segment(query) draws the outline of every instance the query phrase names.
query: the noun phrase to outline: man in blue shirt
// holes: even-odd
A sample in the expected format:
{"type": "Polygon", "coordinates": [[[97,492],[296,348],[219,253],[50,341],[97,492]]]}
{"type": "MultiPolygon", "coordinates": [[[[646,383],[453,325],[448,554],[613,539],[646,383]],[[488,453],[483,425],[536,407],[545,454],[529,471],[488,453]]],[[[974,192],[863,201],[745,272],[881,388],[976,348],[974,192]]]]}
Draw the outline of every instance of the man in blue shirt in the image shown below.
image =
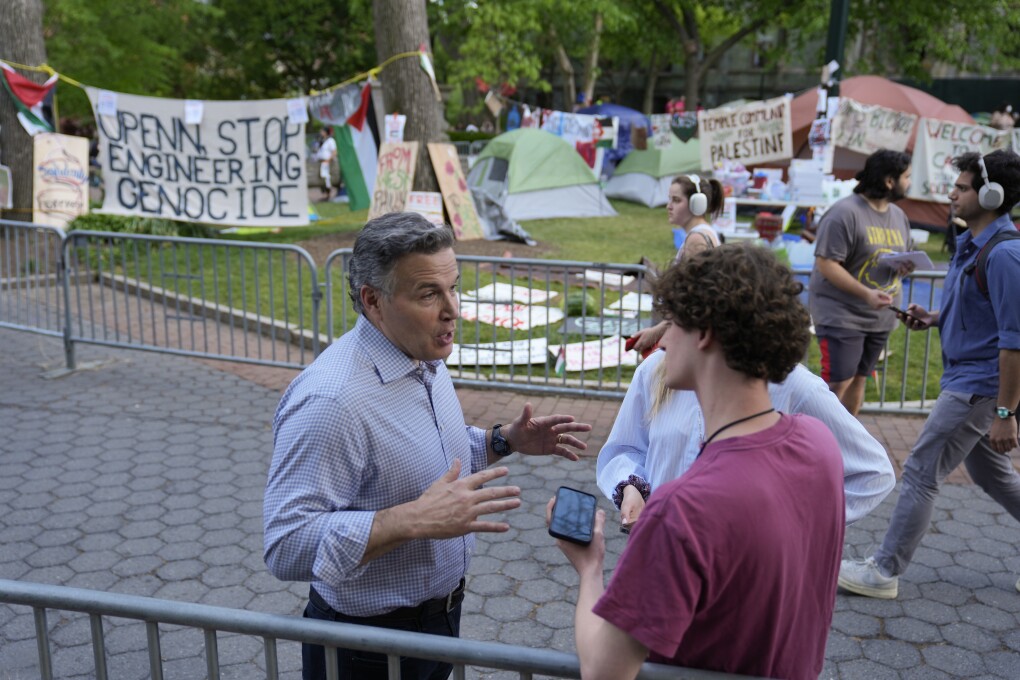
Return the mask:
{"type": "Polygon", "coordinates": [[[898,595],[898,575],[904,572],[930,523],[940,484],[962,461],[977,484],[1020,521],[1020,478],[1007,454],[1017,446],[1018,428],[1016,410],[1020,397],[1020,239],[1002,241],[986,254],[987,293],[980,290],[974,275],[978,253],[997,233],[1015,230],[1008,213],[1020,200],[1020,155],[1001,149],[982,158],[978,153],[966,153],[953,160],[960,174],[949,197],[956,215],[967,222],[967,231],[957,238],[957,247],[944,283],[941,311],[930,312],[912,303],[900,319],[915,331],[938,325],[941,337],[944,368],[939,396],[904,467],[902,490],[881,548],[865,561],[843,560],[838,583],[849,592],[890,600],[898,595]]]}
{"type": "MultiPolygon", "coordinates": [[[[483,485],[506,475],[507,468],[486,466],[513,452],[560,455],[575,461],[586,445],[573,435],[592,429],[564,414],[533,418],[530,403],[515,421],[486,430],[465,426],[464,416],[443,360],[451,354],[458,315],[459,272],[450,228],[438,228],[414,213],[393,213],[368,222],[357,239],[349,266],[350,294],[359,317],[355,328],[335,342],[292,382],[282,398],[274,420],[275,446],[264,502],[265,561],[279,579],[312,582],[305,617],[453,636],[458,636],[463,586],[477,531],[507,532],[508,524],[478,518],[519,507],[519,487],[483,485]]],[[[388,678],[385,655],[339,649],[340,678],[388,678]]],[[[450,663],[402,658],[401,678],[444,680],[452,670],[450,663]]],[[[302,646],[304,680],[325,678],[325,651],[321,645],[302,646]]]]}

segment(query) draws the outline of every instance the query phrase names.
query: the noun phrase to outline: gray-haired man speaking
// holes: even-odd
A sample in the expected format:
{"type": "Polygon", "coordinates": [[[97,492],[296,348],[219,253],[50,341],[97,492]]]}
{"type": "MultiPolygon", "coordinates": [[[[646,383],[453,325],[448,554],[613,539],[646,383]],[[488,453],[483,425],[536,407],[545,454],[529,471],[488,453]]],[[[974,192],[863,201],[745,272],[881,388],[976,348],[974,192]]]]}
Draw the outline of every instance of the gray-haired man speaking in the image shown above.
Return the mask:
{"type": "MultiPolygon", "coordinates": [[[[465,425],[463,413],[443,360],[451,354],[458,311],[459,272],[453,249],[453,233],[411,213],[393,213],[368,222],[356,241],[349,274],[351,295],[359,318],[354,328],[333,344],[287,388],[274,419],[275,448],[264,501],[265,561],[277,578],[312,582],[305,617],[454,636],[459,635],[460,604],[476,531],[506,532],[508,524],[478,519],[483,515],[518,508],[520,490],[514,486],[482,486],[507,474],[507,467],[486,467],[514,450],[530,454],[555,454],[574,460],[585,445],[573,435],[592,429],[564,414],[533,418],[530,403],[513,423],[485,430],[465,425]]],[[[386,656],[349,650],[338,650],[341,677],[386,678],[386,656]]],[[[401,678],[444,679],[453,669],[448,663],[403,658],[401,678]]],[[[325,678],[325,652],[322,646],[303,646],[304,679],[325,678]]]]}

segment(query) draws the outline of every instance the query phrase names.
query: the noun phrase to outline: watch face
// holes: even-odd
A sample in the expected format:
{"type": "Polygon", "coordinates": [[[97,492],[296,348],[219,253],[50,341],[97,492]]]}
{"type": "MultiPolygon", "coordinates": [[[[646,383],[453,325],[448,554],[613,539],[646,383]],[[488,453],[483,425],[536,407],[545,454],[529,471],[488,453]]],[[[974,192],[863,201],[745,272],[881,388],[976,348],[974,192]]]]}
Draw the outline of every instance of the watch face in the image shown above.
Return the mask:
{"type": "Polygon", "coordinates": [[[997,416],[1002,419],[1006,419],[1012,417],[1015,412],[1010,410],[1005,407],[997,407],[996,412],[997,410],[997,416]]]}

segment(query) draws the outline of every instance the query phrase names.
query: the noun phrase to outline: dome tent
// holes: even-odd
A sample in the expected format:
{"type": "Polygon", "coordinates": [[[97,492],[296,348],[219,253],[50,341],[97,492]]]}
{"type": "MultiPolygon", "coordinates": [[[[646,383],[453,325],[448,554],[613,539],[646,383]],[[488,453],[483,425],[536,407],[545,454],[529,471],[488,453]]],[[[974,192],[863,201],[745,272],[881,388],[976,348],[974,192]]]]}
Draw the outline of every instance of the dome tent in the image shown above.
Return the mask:
{"type": "Polygon", "coordinates": [[[700,172],[700,143],[696,138],[684,143],[671,134],[671,144],[665,149],[634,150],[625,157],[607,183],[605,191],[607,196],[643,204],[649,207],[657,207],[665,205],[668,201],[669,186],[677,175],[700,172]]]}
{"type": "Polygon", "coordinates": [[[608,202],[597,179],[579,154],[564,140],[550,133],[536,129],[518,129],[498,136],[487,144],[468,173],[467,180],[480,216],[490,238],[499,238],[499,232],[506,232],[492,219],[501,213],[510,221],[567,217],[585,217],[616,216],[616,212],[608,202]]]}

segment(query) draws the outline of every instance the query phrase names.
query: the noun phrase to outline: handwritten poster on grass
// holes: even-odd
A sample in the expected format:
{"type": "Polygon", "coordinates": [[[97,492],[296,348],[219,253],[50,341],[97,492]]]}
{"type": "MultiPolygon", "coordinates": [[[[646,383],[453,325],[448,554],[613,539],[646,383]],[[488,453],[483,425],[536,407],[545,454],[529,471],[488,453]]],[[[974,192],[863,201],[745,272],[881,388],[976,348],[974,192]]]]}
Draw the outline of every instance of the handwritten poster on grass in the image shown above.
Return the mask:
{"type": "Polygon", "coordinates": [[[1010,144],[1010,132],[972,123],[963,123],[921,118],[918,128],[912,163],[913,175],[908,197],[918,200],[947,203],[958,173],[952,164],[953,158],[963,153],[978,152],[984,155],[996,150],[1008,148],[1010,144]]]}
{"type": "Polygon", "coordinates": [[[918,116],[875,105],[866,105],[851,99],[841,98],[836,116],[832,119],[831,134],[831,141],[836,146],[869,155],[880,149],[888,149],[896,151],[905,151],[918,116]]]}
{"type": "Polygon", "coordinates": [[[452,144],[444,143],[428,143],[428,149],[433,167],[437,177],[450,223],[458,240],[471,240],[484,238],[484,234],[471,196],[463,174],[458,153],[452,144]]]}
{"type": "Polygon", "coordinates": [[[789,159],[793,156],[792,142],[790,100],[785,96],[759,102],[754,102],[736,107],[728,107],[703,111],[698,114],[698,135],[701,142],[701,168],[710,169],[726,160],[739,162],[746,166],[789,159]]]}
{"type": "Polygon", "coordinates": [[[185,221],[254,226],[296,226],[308,224],[308,192],[305,168],[304,123],[290,122],[287,100],[204,101],[200,124],[185,122],[186,100],[138,96],[86,88],[95,112],[99,137],[99,157],[106,189],[101,213],[158,217],[185,221]]]}
{"type": "Polygon", "coordinates": [[[619,334],[608,337],[563,345],[549,345],[549,352],[560,360],[563,370],[571,372],[620,366],[635,366],[637,362],[637,353],[625,350],[625,341],[619,334]]]}
{"type": "Polygon", "coordinates": [[[415,174],[419,145],[417,141],[408,142],[387,142],[382,144],[378,155],[376,183],[368,218],[372,219],[393,212],[399,212],[405,209],[415,174]]]}

